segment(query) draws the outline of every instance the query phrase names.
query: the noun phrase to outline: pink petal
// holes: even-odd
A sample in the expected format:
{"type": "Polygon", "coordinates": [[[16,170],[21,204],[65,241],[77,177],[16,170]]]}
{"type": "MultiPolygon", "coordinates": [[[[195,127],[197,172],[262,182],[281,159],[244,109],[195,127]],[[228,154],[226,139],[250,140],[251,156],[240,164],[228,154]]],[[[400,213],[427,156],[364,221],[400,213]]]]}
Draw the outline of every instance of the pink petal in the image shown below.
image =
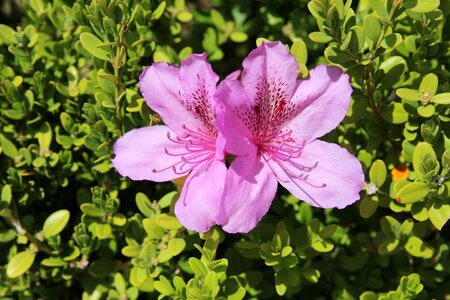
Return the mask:
{"type": "Polygon", "coordinates": [[[184,104],[186,98],[179,76],[179,68],[168,64],[164,62],[160,62],[152,65],[144,70],[139,78],[140,82],[140,90],[149,107],[160,115],[164,122],[166,124],[180,136],[184,136],[185,132],[183,125],[193,128],[201,126],[201,123],[196,119],[192,113],[187,110],[184,104]]]}
{"type": "Polygon", "coordinates": [[[164,62],[155,63],[146,69],[140,76],[140,90],[143,96],[150,108],[158,113],[166,124],[180,136],[184,136],[186,133],[184,126],[194,130],[198,128],[205,128],[209,130],[213,128],[214,121],[213,106],[213,96],[218,78],[212,70],[204,55],[192,55],[183,62],[180,68],[168,64],[164,62]]]}
{"type": "Polygon", "coordinates": [[[300,158],[290,160],[298,167],[288,162],[284,162],[278,163],[273,160],[269,160],[269,164],[276,175],[281,185],[291,192],[294,196],[317,207],[326,208],[343,208],[351,204],[360,199],[359,193],[362,189],[364,184],[364,176],[360,162],[351,154],[345,149],[335,144],[325,142],[316,140],[305,145],[300,158]],[[302,180],[298,177],[301,173],[308,178],[302,180]],[[304,167],[314,167],[308,172],[304,167]],[[285,171],[287,166],[290,171],[285,171]],[[316,167],[313,166],[317,163],[316,167]]]}
{"type": "Polygon", "coordinates": [[[215,126],[214,107],[216,103],[214,99],[214,95],[216,91],[216,85],[219,79],[218,75],[213,71],[211,66],[206,59],[206,53],[192,55],[181,62],[180,73],[180,79],[186,96],[187,96],[185,105],[195,116],[197,120],[201,121],[210,132],[215,132],[215,126]]]}
{"type": "Polygon", "coordinates": [[[349,80],[349,76],[343,73],[340,68],[323,65],[319,65],[311,71],[308,79],[299,81],[298,86],[291,101],[292,105],[296,106],[297,114],[283,127],[293,131],[292,136],[297,140],[313,140],[324,135],[337,127],[345,116],[349,108],[352,89],[349,80]]]}
{"type": "Polygon", "coordinates": [[[251,108],[250,100],[247,96],[245,91],[239,81],[233,80],[225,80],[220,85],[216,93],[216,97],[220,102],[216,107],[216,124],[219,131],[219,139],[223,140],[224,148],[226,152],[236,155],[247,155],[250,140],[254,137],[244,122],[246,122],[245,116],[246,111],[251,108]]]}
{"type": "Polygon", "coordinates": [[[209,231],[210,227],[221,222],[223,211],[220,209],[223,190],[227,170],[225,165],[222,161],[215,160],[207,170],[196,176],[196,170],[193,170],[187,179],[182,190],[180,197],[175,205],[175,214],[179,220],[186,228],[199,232],[204,232],[209,231]]]}
{"type": "Polygon", "coordinates": [[[235,71],[234,71],[225,77],[224,81],[231,80],[239,80],[239,79],[241,75],[241,70],[237,70],[235,71]]]}
{"type": "Polygon", "coordinates": [[[292,54],[286,49],[285,45],[279,42],[271,42],[262,44],[248,55],[243,62],[242,83],[248,96],[252,100],[253,109],[251,112],[256,117],[254,121],[255,127],[259,127],[259,132],[264,131],[268,127],[276,125],[271,123],[279,122],[272,117],[277,107],[285,105],[289,101],[293,94],[296,85],[296,81],[299,68],[298,64],[292,54]]]}
{"type": "Polygon", "coordinates": [[[224,189],[223,204],[224,213],[227,217],[222,223],[223,229],[229,233],[244,232],[248,232],[253,229],[268,211],[273,200],[277,189],[277,180],[270,168],[265,165],[257,153],[255,145],[252,150],[247,156],[239,156],[234,159],[228,171],[224,189]]]}
{"type": "Polygon", "coordinates": [[[173,138],[177,135],[166,126],[152,126],[132,130],[127,133],[116,141],[113,150],[115,154],[115,158],[111,160],[113,165],[122,176],[126,176],[133,180],[149,180],[159,182],[167,181],[183,176],[174,173],[170,166],[180,161],[180,156],[173,156],[167,155],[165,149],[174,153],[179,153],[185,150],[184,145],[177,144],[170,141],[167,136],[169,132],[173,138]],[[159,172],[152,172],[155,168],[159,172]]]}

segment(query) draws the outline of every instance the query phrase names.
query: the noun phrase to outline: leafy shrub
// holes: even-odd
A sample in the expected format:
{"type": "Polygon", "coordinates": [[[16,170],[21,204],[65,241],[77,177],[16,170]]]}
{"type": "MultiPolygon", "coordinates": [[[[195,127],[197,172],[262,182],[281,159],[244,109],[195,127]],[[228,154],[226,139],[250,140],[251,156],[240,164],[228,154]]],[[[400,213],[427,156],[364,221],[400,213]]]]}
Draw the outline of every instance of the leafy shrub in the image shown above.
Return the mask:
{"type": "Polygon", "coordinates": [[[449,0],[367,0],[257,1],[207,1],[75,0],[26,0],[4,2],[2,15],[10,22],[21,15],[20,26],[0,24],[0,188],[0,296],[4,299],[56,298],[113,299],[159,298],[182,299],[261,299],[306,297],[313,299],[443,299],[450,296],[448,225],[443,227],[450,215],[450,98],[449,71],[450,59],[449,0]],[[161,123],[159,117],[148,108],[138,91],[137,78],[145,66],[157,61],[178,63],[192,53],[206,52],[215,69],[223,76],[238,68],[244,56],[264,39],[284,41],[300,63],[300,77],[307,77],[308,67],[323,63],[338,65],[350,75],[354,91],[350,110],[342,124],[325,138],[346,148],[357,156],[363,165],[367,184],[358,203],[343,210],[319,210],[299,201],[285,191],[279,191],[269,213],[253,231],[244,235],[229,235],[216,228],[203,235],[185,230],[172,213],[180,183],[133,182],[118,175],[111,165],[112,145],[117,138],[133,128],[161,123]],[[20,11],[5,9],[19,5],[20,11]]]}

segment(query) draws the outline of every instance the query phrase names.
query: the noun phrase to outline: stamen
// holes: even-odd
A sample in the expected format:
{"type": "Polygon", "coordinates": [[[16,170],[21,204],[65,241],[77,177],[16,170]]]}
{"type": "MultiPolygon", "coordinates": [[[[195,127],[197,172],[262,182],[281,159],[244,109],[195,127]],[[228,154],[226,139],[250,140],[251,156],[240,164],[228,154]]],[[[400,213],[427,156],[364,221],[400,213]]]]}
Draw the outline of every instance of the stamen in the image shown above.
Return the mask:
{"type": "Polygon", "coordinates": [[[188,136],[183,139],[178,136],[174,137],[171,136],[170,132],[167,132],[167,137],[170,142],[179,145],[183,145],[186,151],[176,152],[169,150],[166,146],[164,149],[165,154],[172,157],[179,157],[179,160],[169,166],[159,169],[152,169],[152,173],[156,173],[166,171],[170,169],[177,175],[184,175],[195,169],[197,169],[196,173],[200,174],[202,172],[207,169],[214,159],[215,155],[215,142],[214,138],[206,132],[200,129],[196,131],[187,128],[184,124],[183,128],[188,131],[188,136]]]}
{"type": "Polygon", "coordinates": [[[307,141],[303,141],[301,145],[296,144],[294,139],[291,137],[292,129],[284,132],[279,132],[265,139],[259,146],[259,150],[266,161],[272,160],[278,164],[291,179],[299,180],[315,188],[322,188],[327,185],[323,183],[319,184],[314,183],[309,180],[309,174],[305,174],[313,171],[318,166],[318,162],[316,162],[311,166],[305,165],[294,160],[301,157],[304,148],[307,141]]]}

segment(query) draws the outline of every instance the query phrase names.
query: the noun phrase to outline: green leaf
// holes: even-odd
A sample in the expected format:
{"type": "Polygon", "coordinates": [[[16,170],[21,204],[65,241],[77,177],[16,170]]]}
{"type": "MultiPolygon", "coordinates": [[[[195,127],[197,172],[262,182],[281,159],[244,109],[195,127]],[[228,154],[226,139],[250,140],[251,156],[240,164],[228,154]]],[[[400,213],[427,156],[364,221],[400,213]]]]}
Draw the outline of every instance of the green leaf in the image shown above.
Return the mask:
{"type": "Polygon", "coordinates": [[[12,198],[12,192],[11,185],[7,184],[5,184],[2,189],[1,191],[1,195],[0,199],[2,203],[3,201],[6,205],[10,205],[12,198]]]}
{"type": "Polygon", "coordinates": [[[415,147],[413,155],[413,166],[415,171],[418,178],[424,181],[430,181],[432,176],[436,175],[439,170],[439,164],[435,153],[431,145],[425,142],[421,142],[415,147]]]}
{"type": "Polygon", "coordinates": [[[420,101],[420,95],[418,91],[416,90],[405,88],[399,88],[401,89],[397,89],[396,92],[397,96],[398,96],[403,99],[411,101],[420,101]]]}
{"type": "Polygon", "coordinates": [[[175,290],[170,282],[167,278],[162,275],[159,276],[159,281],[155,281],[153,282],[153,286],[160,294],[165,295],[171,295],[176,292],[175,291],[175,290]]]}
{"type": "Polygon", "coordinates": [[[18,151],[15,145],[9,140],[4,136],[0,134],[0,144],[2,152],[7,156],[13,159],[15,159],[18,155],[18,151]]]}
{"type": "Polygon", "coordinates": [[[390,88],[398,82],[401,78],[405,72],[407,68],[406,62],[403,57],[399,56],[391,56],[382,62],[377,72],[377,77],[376,75],[377,80],[382,88],[390,88]]]}
{"type": "Polygon", "coordinates": [[[48,217],[47,218],[44,223],[43,228],[44,237],[47,238],[57,235],[64,229],[68,222],[70,218],[70,213],[68,210],[62,209],[64,210],[60,210],[53,213],[48,217]]]}
{"type": "Polygon", "coordinates": [[[387,35],[383,40],[381,44],[382,47],[386,49],[393,50],[393,48],[394,48],[402,42],[402,38],[401,34],[397,33],[392,33],[394,34],[387,35]]]}
{"type": "Polygon", "coordinates": [[[406,0],[403,2],[403,6],[407,9],[413,12],[418,13],[426,13],[431,12],[435,10],[439,7],[440,3],[440,0],[406,0]]]}
{"type": "Polygon", "coordinates": [[[168,249],[173,257],[181,253],[184,249],[186,245],[186,243],[184,239],[180,238],[171,238],[168,243],[168,249]]]}
{"type": "Polygon", "coordinates": [[[164,234],[164,229],[157,225],[155,221],[154,220],[150,218],[147,218],[143,220],[143,226],[145,231],[146,231],[150,238],[157,239],[161,239],[164,234]]]}
{"type": "Polygon", "coordinates": [[[122,248],[121,252],[124,256],[134,258],[132,257],[137,257],[139,254],[141,249],[140,246],[136,245],[128,245],[123,248],[122,248]]]}
{"type": "Polygon", "coordinates": [[[377,41],[381,33],[381,25],[377,17],[372,15],[367,15],[364,19],[363,23],[363,27],[365,35],[370,39],[373,41],[377,41]]]}
{"type": "Polygon", "coordinates": [[[96,225],[95,232],[96,236],[100,239],[106,239],[111,237],[112,231],[111,225],[106,223],[107,224],[103,224],[99,223],[96,225]]]}
{"type": "Polygon", "coordinates": [[[394,238],[390,238],[390,239],[384,241],[379,245],[378,250],[379,254],[382,255],[387,255],[393,252],[397,249],[398,246],[400,241],[399,240],[394,238]]]}
{"type": "Polygon", "coordinates": [[[220,30],[225,30],[226,26],[226,22],[224,18],[221,13],[217,10],[216,9],[212,9],[210,12],[211,16],[211,19],[214,25],[220,30]]]}
{"type": "Polygon", "coordinates": [[[378,207],[378,202],[373,200],[372,197],[365,197],[361,200],[360,204],[359,209],[361,217],[366,218],[368,218],[372,216],[376,211],[378,207]]]}
{"type": "Polygon", "coordinates": [[[381,107],[381,116],[387,121],[393,124],[400,124],[404,123],[408,121],[409,115],[402,104],[400,103],[394,103],[389,105],[381,107]]]}
{"type": "Polygon", "coordinates": [[[385,165],[383,161],[381,160],[376,160],[372,165],[369,172],[369,177],[371,182],[375,183],[377,187],[381,187],[384,183],[387,177],[387,170],[385,165]]]}
{"type": "Polygon", "coordinates": [[[64,260],[58,257],[52,257],[44,259],[43,259],[40,264],[43,266],[52,267],[61,267],[65,265],[66,263],[64,260]]]}
{"type": "MultiPolygon", "coordinates": [[[[360,26],[356,25],[351,28],[351,35],[350,39],[349,44],[348,46],[351,52],[356,53],[358,52],[364,47],[365,43],[365,36],[363,28],[360,26]]],[[[345,50],[342,47],[341,50],[345,50]]]]}
{"type": "Polygon", "coordinates": [[[275,285],[276,291],[279,296],[284,296],[287,290],[287,282],[289,282],[288,274],[287,270],[282,270],[280,271],[275,273],[275,285]]]}
{"type": "Polygon", "coordinates": [[[194,257],[190,257],[189,260],[189,265],[194,274],[199,277],[199,276],[206,275],[207,271],[203,263],[198,259],[194,257]]]}
{"type": "Polygon", "coordinates": [[[161,17],[165,10],[166,6],[166,2],[164,1],[162,1],[152,13],[151,18],[152,21],[156,21],[157,20],[161,17]]]}
{"type": "Polygon", "coordinates": [[[116,273],[114,276],[114,286],[117,291],[121,294],[125,293],[126,291],[126,283],[121,273],[116,273]]]}
{"type": "Polygon", "coordinates": [[[180,22],[185,23],[191,21],[193,17],[193,14],[191,12],[187,11],[181,11],[177,16],[177,18],[180,22]]]}
{"type": "Polygon", "coordinates": [[[98,45],[100,45],[104,43],[104,42],[94,35],[91,33],[85,32],[80,35],[80,41],[83,47],[92,55],[102,60],[110,60],[110,57],[108,52],[102,48],[99,48],[98,45]]]}
{"type": "Polygon", "coordinates": [[[309,34],[309,38],[313,41],[317,43],[328,43],[332,41],[333,39],[333,37],[328,35],[328,34],[321,32],[313,32],[309,34]]]}
{"type": "Polygon", "coordinates": [[[247,34],[244,32],[243,32],[236,31],[231,33],[230,38],[233,42],[240,43],[245,42],[248,38],[247,34]]]}
{"type": "Polygon", "coordinates": [[[420,182],[412,182],[402,187],[399,191],[396,196],[396,198],[399,203],[406,204],[412,203],[423,200],[428,194],[428,186],[426,183],[420,182]]]}
{"type": "Polygon", "coordinates": [[[449,105],[450,103],[450,93],[441,93],[434,96],[432,101],[437,104],[445,105],[449,105]]]}
{"type": "Polygon", "coordinates": [[[105,213],[100,209],[93,204],[91,203],[85,203],[80,206],[81,211],[85,214],[92,217],[99,217],[104,215],[105,213]]]}
{"type": "Polygon", "coordinates": [[[423,117],[426,118],[428,118],[434,115],[435,111],[435,107],[432,105],[428,105],[426,106],[419,106],[417,109],[418,114],[423,117]]]}
{"type": "Polygon", "coordinates": [[[72,128],[74,125],[74,121],[72,117],[67,113],[66,112],[62,112],[60,115],[60,121],[65,131],[69,133],[71,132],[72,128]]]}
{"type": "Polygon", "coordinates": [[[110,259],[106,258],[101,258],[96,260],[89,264],[89,268],[88,270],[90,274],[96,277],[103,277],[110,276],[115,270],[115,266],[114,262],[110,259]]]}
{"type": "Polygon", "coordinates": [[[175,229],[179,229],[183,227],[183,225],[179,223],[179,222],[175,216],[171,216],[167,214],[160,214],[162,215],[158,215],[155,219],[156,224],[165,229],[169,229],[170,230],[175,229]]]}
{"type": "Polygon", "coordinates": [[[389,16],[388,15],[387,9],[385,3],[387,1],[379,0],[371,0],[369,1],[368,2],[369,6],[379,15],[385,17],[389,16]]]}
{"type": "Polygon", "coordinates": [[[172,62],[172,58],[165,52],[160,50],[156,50],[153,54],[153,61],[156,62],[166,62],[170,63],[172,62]]]}
{"type": "Polygon", "coordinates": [[[173,191],[164,195],[158,202],[159,207],[161,208],[165,208],[170,206],[172,202],[172,201],[176,200],[176,199],[179,195],[177,191],[173,191]]]}
{"type": "Polygon", "coordinates": [[[41,156],[48,156],[50,153],[50,147],[52,139],[53,134],[52,131],[50,124],[46,121],[40,128],[38,132],[36,134],[40,148],[40,152],[41,156]]]}
{"type": "Polygon", "coordinates": [[[427,92],[431,94],[431,95],[435,95],[436,92],[438,87],[438,78],[435,74],[431,73],[425,76],[421,82],[420,86],[419,87],[419,91],[423,93],[423,92],[427,92]]]}
{"type": "Polygon", "coordinates": [[[439,230],[443,229],[442,228],[445,224],[450,218],[450,204],[446,203],[442,203],[438,205],[439,204],[435,203],[429,208],[428,213],[428,215],[430,220],[435,227],[439,230]]]}
{"type": "Polygon", "coordinates": [[[396,219],[390,216],[384,216],[380,221],[380,225],[383,232],[388,236],[398,236],[401,225],[396,219]]]}
{"type": "Polygon", "coordinates": [[[17,44],[16,31],[13,30],[13,29],[6,25],[2,24],[0,24],[0,40],[4,42],[4,43],[8,45],[11,44],[17,44]]]}
{"type": "Polygon", "coordinates": [[[411,236],[407,241],[404,247],[407,252],[412,255],[416,257],[420,257],[426,259],[430,259],[433,255],[433,249],[430,247],[425,245],[422,240],[415,236],[411,236]]]}
{"type": "Polygon", "coordinates": [[[149,218],[153,217],[154,213],[154,211],[152,208],[151,203],[147,196],[144,194],[140,192],[139,191],[136,195],[136,203],[139,210],[144,216],[149,218]]]}
{"type": "Polygon", "coordinates": [[[450,150],[447,150],[443,153],[441,161],[442,162],[442,166],[444,170],[449,170],[450,172],[450,150]]]}
{"type": "Polygon", "coordinates": [[[338,228],[339,227],[335,224],[331,224],[326,226],[321,230],[320,229],[320,234],[319,232],[320,237],[324,239],[329,238],[335,233],[338,228]]]}
{"type": "Polygon", "coordinates": [[[363,293],[362,293],[359,298],[361,300],[375,300],[379,299],[377,294],[371,291],[367,291],[363,293]]]}
{"type": "Polygon", "coordinates": [[[7,266],[6,271],[7,276],[11,278],[15,278],[18,277],[28,271],[31,267],[33,265],[36,254],[35,252],[27,251],[17,253],[14,257],[12,257],[7,266]]]}

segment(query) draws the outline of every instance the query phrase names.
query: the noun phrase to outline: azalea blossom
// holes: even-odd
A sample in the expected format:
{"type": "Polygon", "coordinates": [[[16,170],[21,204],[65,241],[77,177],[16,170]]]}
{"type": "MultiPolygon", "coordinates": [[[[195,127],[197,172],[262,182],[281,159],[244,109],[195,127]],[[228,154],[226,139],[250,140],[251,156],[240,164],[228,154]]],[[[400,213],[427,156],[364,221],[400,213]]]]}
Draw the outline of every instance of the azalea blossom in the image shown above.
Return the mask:
{"type": "Polygon", "coordinates": [[[339,68],[320,65],[310,71],[308,78],[297,81],[298,63],[281,42],[272,42],[263,44],[251,52],[243,62],[243,72],[240,80],[231,78],[223,81],[218,89],[217,98],[223,105],[219,128],[220,134],[225,139],[225,151],[235,156],[227,173],[223,197],[222,209],[225,217],[222,221],[222,228],[228,232],[247,232],[254,228],[260,220],[268,211],[277,189],[278,182],[296,197],[316,207],[327,208],[342,208],[357,201],[364,184],[364,175],[359,161],[345,149],[335,144],[324,142],[316,139],[337,127],[346,114],[349,107],[352,90],[348,75],[344,74],[339,68]]]}
{"type": "Polygon", "coordinates": [[[116,141],[113,151],[116,157],[112,160],[113,165],[122,176],[127,176],[133,180],[147,180],[159,182],[168,181],[188,175],[175,208],[175,213],[180,222],[188,229],[203,232],[208,230],[212,225],[221,223],[222,213],[220,207],[227,169],[224,163],[223,147],[218,146],[215,109],[216,103],[214,96],[218,79],[204,55],[192,55],[181,63],[180,68],[163,62],[156,63],[144,70],[140,77],[140,90],[149,107],[160,115],[166,125],[151,126],[132,130],[116,141]]]}

